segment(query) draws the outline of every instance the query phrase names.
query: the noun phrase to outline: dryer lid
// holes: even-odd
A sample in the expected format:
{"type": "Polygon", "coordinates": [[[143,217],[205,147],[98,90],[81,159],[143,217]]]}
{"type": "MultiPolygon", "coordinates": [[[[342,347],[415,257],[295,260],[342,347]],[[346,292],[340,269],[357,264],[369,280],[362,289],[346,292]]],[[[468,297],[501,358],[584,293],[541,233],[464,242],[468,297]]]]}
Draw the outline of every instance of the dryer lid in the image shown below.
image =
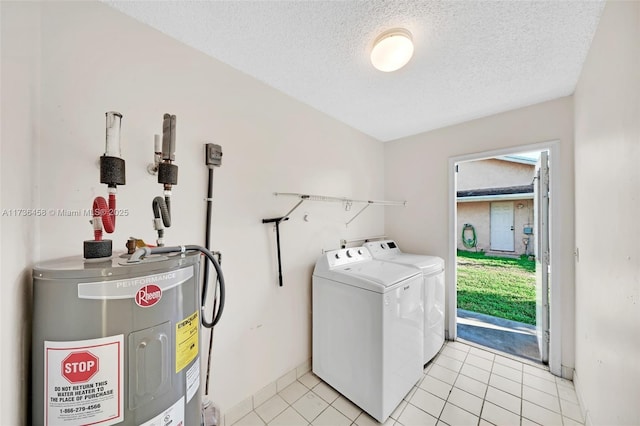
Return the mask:
{"type": "Polygon", "coordinates": [[[438,272],[444,269],[444,260],[440,257],[407,253],[403,253],[392,240],[369,242],[364,244],[364,247],[368,249],[374,259],[378,259],[409,266],[414,266],[420,268],[424,274],[429,274],[434,272],[438,272]]]}
{"type": "Polygon", "coordinates": [[[388,257],[378,259],[405,265],[411,265],[420,268],[424,274],[426,274],[439,271],[444,269],[444,260],[438,257],[405,253],[400,253],[395,255],[391,255],[388,257]]]}

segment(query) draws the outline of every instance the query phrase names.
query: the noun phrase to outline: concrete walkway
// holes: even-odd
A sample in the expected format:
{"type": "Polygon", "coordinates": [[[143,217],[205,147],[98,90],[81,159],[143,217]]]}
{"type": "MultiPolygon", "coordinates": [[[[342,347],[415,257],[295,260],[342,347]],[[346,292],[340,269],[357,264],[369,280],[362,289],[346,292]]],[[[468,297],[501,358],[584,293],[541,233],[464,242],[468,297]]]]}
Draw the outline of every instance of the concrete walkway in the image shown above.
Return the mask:
{"type": "Polygon", "coordinates": [[[461,309],[457,309],[457,336],[464,340],[540,363],[540,357],[536,333],[536,327],[531,325],[482,314],[461,309]]]}

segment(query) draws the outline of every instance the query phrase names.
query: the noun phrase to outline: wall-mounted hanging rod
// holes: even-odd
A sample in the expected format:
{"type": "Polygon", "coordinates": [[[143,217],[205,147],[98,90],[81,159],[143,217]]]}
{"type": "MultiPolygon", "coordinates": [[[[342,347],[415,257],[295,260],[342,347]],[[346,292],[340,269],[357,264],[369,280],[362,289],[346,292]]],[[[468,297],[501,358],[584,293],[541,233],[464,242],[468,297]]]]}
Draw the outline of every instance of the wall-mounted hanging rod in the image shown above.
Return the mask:
{"type": "Polygon", "coordinates": [[[303,202],[308,201],[341,202],[345,204],[345,209],[349,210],[354,203],[365,203],[364,207],[357,212],[346,224],[347,226],[367,208],[371,205],[388,205],[405,206],[407,201],[391,201],[369,200],[360,200],[341,197],[314,195],[295,193],[281,193],[277,192],[273,194],[279,196],[286,196],[299,198],[299,200],[285,215],[274,218],[263,219],[262,223],[275,223],[277,251],[278,264],[279,282],[279,286],[283,286],[282,267],[280,246],[279,227],[280,223],[289,219],[289,217],[303,202]]]}
{"type": "Polygon", "coordinates": [[[354,203],[365,203],[365,206],[354,215],[346,224],[347,226],[367,208],[371,205],[406,206],[406,201],[395,201],[373,200],[361,200],[342,197],[338,197],[317,195],[313,195],[297,193],[281,193],[277,192],[273,195],[280,196],[286,196],[300,198],[300,201],[285,215],[282,217],[287,217],[305,201],[341,202],[345,203],[345,209],[349,210],[354,203]]]}
{"type": "Polygon", "coordinates": [[[303,194],[299,193],[287,193],[275,192],[274,195],[279,196],[288,196],[300,198],[311,201],[341,202],[361,203],[365,203],[381,205],[398,205],[405,206],[407,201],[395,201],[373,200],[362,200],[343,197],[326,196],[316,195],[303,194]]]}

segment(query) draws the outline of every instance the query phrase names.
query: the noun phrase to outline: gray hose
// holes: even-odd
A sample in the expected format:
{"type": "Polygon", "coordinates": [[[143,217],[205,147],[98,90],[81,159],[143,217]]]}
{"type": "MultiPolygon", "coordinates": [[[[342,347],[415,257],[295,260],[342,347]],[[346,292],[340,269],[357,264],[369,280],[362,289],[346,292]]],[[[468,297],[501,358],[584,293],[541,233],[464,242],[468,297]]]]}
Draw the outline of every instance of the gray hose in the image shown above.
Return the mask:
{"type": "MultiPolygon", "coordinates": [[[[159,254],[190,251],[195,250],[204,254],[213,265],[217,274],[219,289],[219,300],[217,312],[215,312],[211,322],[207,321],[204,316],[204,302],[201,308],[201,322],[204,327],[211,328],[217,324],[221,317],[224,308],[225,300],[225,283],[223,274],[221,269],[213,254],[206,248],[196,245],[188,245],[184,246],[162,247],[148,248],[146,247],[138,249],[130,258],[129,262],[137,261],[142,257],[151,254],[159,254]]],[[[206,300],[206,296],[208,291],[208,281],[203,283],[203,294],[202,301],[206,300]]]]}
{"type": "Polygon", "coordinates": [[[149,256],[151,253],[151,249],[148,247],[141,247],[137,249],[136,249],[134,253],[130,256],[127,262],[130,263],[137,263],[141,261],[143,257],[149,256]]]}
{"type": "Polygon", "coordinates": [[[170,197],[164,197],[158,196],[153,199],[152,206],[155,218],[157,219],[162,218],[163,223],[165,227],[171,227],[170,204],[170,197]]]}

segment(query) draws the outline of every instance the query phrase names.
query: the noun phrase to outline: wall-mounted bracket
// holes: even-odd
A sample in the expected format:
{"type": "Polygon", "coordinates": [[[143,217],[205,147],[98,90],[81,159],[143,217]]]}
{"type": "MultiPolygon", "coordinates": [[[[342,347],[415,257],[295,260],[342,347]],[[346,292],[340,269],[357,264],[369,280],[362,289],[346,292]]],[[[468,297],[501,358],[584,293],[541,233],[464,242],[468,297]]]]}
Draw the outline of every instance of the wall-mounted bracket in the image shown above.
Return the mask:
{"type": "Polygon", "coordinates": [[[147,172],[152,175],[158,175],[158,164],[162,161],[161,142],[160,135],[156,134],[154,136],[154,162],[147,165],[147,172]]]}
{"type": "Polygon", "coordinates": [[[360,210],[347,222],[346,221],[346,226],[347,226],[362,213],[366,209],[372,204],[368,203],[360,210]]]}
{"type": "MultiPolygon", "coordinates": [[[[277,250],[278,266],[279,280],[279,286],[282,287],[283,285],[282,269],[281,262],[280,237],[279,239],[279,224],[284,221],[289,220],[289,218],[285,216],[282,217],[266,219],[262,219],[262,223],[275,223],[276,236],[277,250]]],[[[296,205],[294,209],[298,206],[296,205]]],[[[298,205],[302,202],[301,201],[298,205]]]]}

